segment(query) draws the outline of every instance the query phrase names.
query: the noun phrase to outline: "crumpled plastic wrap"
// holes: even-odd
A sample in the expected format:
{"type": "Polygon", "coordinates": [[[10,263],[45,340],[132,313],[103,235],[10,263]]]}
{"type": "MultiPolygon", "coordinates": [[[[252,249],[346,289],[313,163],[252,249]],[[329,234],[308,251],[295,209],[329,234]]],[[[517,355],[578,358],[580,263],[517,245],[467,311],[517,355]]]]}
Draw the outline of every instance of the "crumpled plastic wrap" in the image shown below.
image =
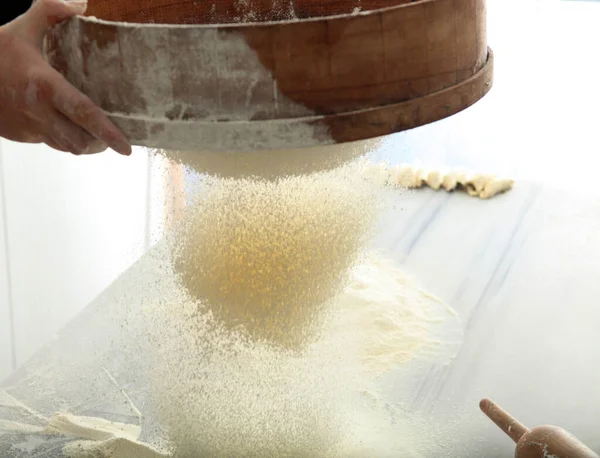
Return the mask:
{"type": "Polygon", "coordinates": [[[36,355],[0,386],[0,454],[3,458],[62,457],[62,449],[70,442],[82,439],[76,435],[67,436],[52,434],[45,430],[58,412],[141,426],[140,441],[161,447],[165,434],[157,429],[150,411],[143,412],[149,389],[143,366],[148,363],[141,355],[147,351],[148,339],[144,337],[143,308],[177,287],[170,276],[161,281],[165,259],[164,245],[159,244],[112,285],[36,355]]]}

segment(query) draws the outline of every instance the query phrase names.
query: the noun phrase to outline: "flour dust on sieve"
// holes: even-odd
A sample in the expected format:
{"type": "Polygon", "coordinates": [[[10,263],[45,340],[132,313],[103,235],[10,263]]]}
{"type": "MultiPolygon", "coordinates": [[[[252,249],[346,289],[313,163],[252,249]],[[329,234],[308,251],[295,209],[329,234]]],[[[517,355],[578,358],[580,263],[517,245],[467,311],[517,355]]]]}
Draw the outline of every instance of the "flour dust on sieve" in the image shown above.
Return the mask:
{"type": "Polygon", "coordinates": [[[166,158],[176,163],[183,165],[191,171],[216,177],[242,179],[240,178],[262,179],[272,181],[291,176],[299,176],[326,171],[330,171],[356,160],[372,152],[379,145],[379,140],[366,140],[351,143],[339,144],[318,147],[281,150],[269,150],[226,152],[164,150],[153,150],[152,153],[166,158]]]}

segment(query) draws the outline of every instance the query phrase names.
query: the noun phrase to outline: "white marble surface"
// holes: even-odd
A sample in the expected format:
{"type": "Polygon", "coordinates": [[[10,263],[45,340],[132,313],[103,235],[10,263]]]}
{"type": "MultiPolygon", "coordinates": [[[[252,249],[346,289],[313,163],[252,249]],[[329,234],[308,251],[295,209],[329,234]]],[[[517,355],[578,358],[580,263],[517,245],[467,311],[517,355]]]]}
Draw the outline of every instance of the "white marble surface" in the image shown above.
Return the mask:
{"type": "Polygon", "coordinates": [[[596,450],[600,452],[600,438],[597,432],[600,425],[600,257],[600,195],[574,190],[567,192],[548,185],[519,182],[513,192],[484,203],[464,196],[430,192],[416,193],[403,197],[395,215],[390,217],[382,242],[422,284],[457,310],[463,322],[465,333],[464,345],[455,361],[447,367],[423,376],[422,385],[418,392],[407,394],[416,410],[446,417],[455,409],[471,411],[456,434],[464,439],[464,456],[477,456],[476,442],[484,439],[496,456],[510,456],[511,442],[500,431],[477,412],[478,400],[490,396],[529,425],[557,424],[570,430],[596,450]],[[472,435],[472,444],[468,439],[467,427],[472,435]]]}
{"type": "Polygon", "coordinates": [[[150,208],[148,154],[144,151],[136,151],[133,157],[123,158],[111,153],[90,157],[76,157],[53,151],[46,146],[21,144],[0,139],[0,177],[3,193],[0,200],[0,379],[4,377],[26,361],[99,294],[119,275],[147,250],[148,212],[150,208]]]}
{"type": "MultiPolygon", "coordinates": [[[[11,373],[15,366],[14,360],[15,358],[13,341],[14,337],[12,326],[12,309],[10,301],[8,258],[8,253],[5,233],[6,226],[4,217],[5,213],[4,184],[0,180],[0,380],[6,377],[11,373]]],[[[0,170],[2,170],[2,145],[0,142],[0,170]]]]}

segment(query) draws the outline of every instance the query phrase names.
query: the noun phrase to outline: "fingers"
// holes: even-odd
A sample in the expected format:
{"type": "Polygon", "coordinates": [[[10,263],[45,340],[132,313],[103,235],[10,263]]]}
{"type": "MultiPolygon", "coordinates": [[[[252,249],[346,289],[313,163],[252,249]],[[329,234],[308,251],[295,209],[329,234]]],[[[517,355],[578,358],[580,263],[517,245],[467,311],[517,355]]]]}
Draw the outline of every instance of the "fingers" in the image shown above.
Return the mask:
{"type": "MultiPolygon", "coordinates": [[[[71,153],[76,155],[80,155],[79,154],[70,150],[67,146],[63,146],[59,141],[61,140],[56,140],[52,137],[48,136],[42,136],[41,141],[52,148],[59,151],[64,152],[71,153]]],[[[107,149],[107,145],[100,142],[95,138],[92,143],[89,144],[87,150],[80,154],[87,155],[101,153],[107,149]]]]}
{"type": "Polygon", "coordinates": [[[48,26],[85,12],[87,5],[86,0],[37,0],[27,13],[2,28],[3,36],[8,36],[7,49],[0,53],[0,115],[13,112],[21,115],[11,118],[11,123],[0,123],[0,134],[23,141],[38,142],[43,141],[53,148],[78,154],[91,154],[103,151],[109,147],[124,155],[131,155],[131,146],[125,136],[89,98],[82,94],[44,60],[41,51],[43,42],[48,26]]]}
{"type": "Polygon", "coordinates": [[[36,4],[40,4],[40,15],[45,16],[47,19],[46,25],[54,25],[70,18],[76,15],[83,15],[87,9],[87,0],[37,0],[36,4]]]}
{"type": "Polygon", "coordinates": [[[52,95],[51,102],[55,108],[74,123],[80,126],[96,138],[106,144],[114,150],[123,155],[130,155],[132,150],[130,145],[127,139],[121,131],[111,122],[101,109],[88,98],[72,86],[58,72],[52,72],[50,84],[52,88],[52,95]]]}
{"type": "Polygon", "coordinates": [[[54,25],[76,15],[83,15],[87,8],[87,0],[73,0],[69,1],[59,0],[37,0],[26,13],[11,23],[11,28],[23,38],[37,46],[41,46],[49,25],[54,25]]]}
{"type": "Polygon", "coordinates": [[[43,138],[42,136],[42,142],[54,149],[60,151],[65,152],[69,152],[63,147],[57,143],[52,139],[48,137],[44,136],[43,138]]]}
{"type": "Polygon", "coordinates": [[[95,154],[103,152],[107,150],[109,146],[105,143],[95,138],[93,138],[92,142],[88,143],[88,148],[85,154],[95,154]]]}
{"type": "Polygon", "coordinates": [[[91,135],[86,131],[72,122],[56,110],[48,114],[46,127],[47,131],[44,137],[44,142],[56,149],[63,151],[70,152],[77,155],[98,153],[103,151],[107,148],[106,144],[100,141],[91,135]]]}

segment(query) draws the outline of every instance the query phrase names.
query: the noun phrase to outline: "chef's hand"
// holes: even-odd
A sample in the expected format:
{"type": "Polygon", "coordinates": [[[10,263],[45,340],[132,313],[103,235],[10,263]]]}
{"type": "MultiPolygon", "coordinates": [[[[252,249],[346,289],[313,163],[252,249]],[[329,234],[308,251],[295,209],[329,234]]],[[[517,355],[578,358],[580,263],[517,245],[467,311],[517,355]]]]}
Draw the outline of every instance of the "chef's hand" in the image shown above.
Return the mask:
{"type": "Polygon", "coordinates": [[[62,0],[37,0],[27,12],[12,22],[0,27],[0,136],[14,141],[30,143],[45,143],[55,149],[76,154],[98,153],[109,147],[124,155],[131,155],[131,146],[121,131],[113,125],[100,108],[66,81],[63,76],[51,67],[42,56],[43,41],[49,26],[85,12],[87,5],[86,1],[77,0],[66,2],[62,0]]]}

